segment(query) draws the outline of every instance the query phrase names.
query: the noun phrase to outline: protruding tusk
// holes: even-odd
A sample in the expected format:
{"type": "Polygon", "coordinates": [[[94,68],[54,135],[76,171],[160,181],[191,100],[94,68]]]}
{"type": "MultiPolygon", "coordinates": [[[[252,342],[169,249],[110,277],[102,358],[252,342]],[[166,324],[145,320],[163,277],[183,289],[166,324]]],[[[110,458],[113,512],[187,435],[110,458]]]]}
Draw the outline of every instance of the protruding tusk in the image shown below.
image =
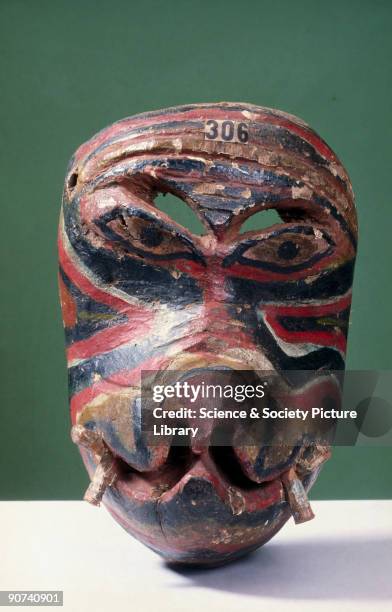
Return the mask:
{"type": "Polygon", "coordinates": [[[102,439],[101,435],[80,425],[74,425],[71,431],[71,438],[74,443],[87,449],[94,454],[95,459],[98,463],[90,484],[84,496],[85,500],[94,505],[99,506],[106,489],[114,484],[118,476],[118,467],[116,459],[107,447],[102,439]]]}
{"type": "Polygon", "coordinates": [[[315,444],[310,447],[305,447],[304,453],[297,461],[297,469],[301,475],[303,473],[305,474],[310,473],[318,468],[326,461],[331,457],[331,450],[329,446],[324,446],[315,444]]]}
{"type": "Polygon", "coordinates": [[[99,463],[98,464],[90,484],[84,495],[84,500],[94,505],[99,506],[106,489],[114,484],[118,476],[117,463],[115,459],[108,449],[103,455],[99,463]]]}
{"type": "Polygon", "coordinates": [[[286,498],[291,510],[294,520],[296,524],[302,523],[310,520],[314,518],[314,514],[312,510],[305,490],[301,481],[298,477],[294,468],[291,468],[281,476],[282,483],[286,494],[286,498]]]}

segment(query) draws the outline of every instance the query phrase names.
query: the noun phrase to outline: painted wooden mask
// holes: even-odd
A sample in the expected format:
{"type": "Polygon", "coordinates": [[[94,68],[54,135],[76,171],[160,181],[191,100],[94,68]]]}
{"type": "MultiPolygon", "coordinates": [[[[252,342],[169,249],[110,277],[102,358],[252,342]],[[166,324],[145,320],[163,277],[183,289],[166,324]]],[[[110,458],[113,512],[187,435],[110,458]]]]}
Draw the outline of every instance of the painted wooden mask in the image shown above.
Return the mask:
{"type": "Polygon", "coordinates": [[[97,505],[101,499],[112,515],[127,531],[172,562],[218,564],[258,547],[274,535],[292,513],[298,523],[313,516],[305,494],[329,452],[325,446],[265,447],[262,440],[254,447],[233,443],[214,450],[213,445],[196,446],[150,445],[141,428],[140,371],[214,372],[218,368],[233,371],[343,370],[356,248],[357,227],[351,185],[343,166],[325,142],[300,119],[279,111],[246,104],[222,103],[181,106],[139,115],[114,123],[81,146],[72,158],[66,178],[59,234],[61,304],[66,335],[73,440],[78,444],[92,481],[85,497],[97,505]],[[205,229],[199,236],[179,224],[175,214],[164,214],[153,202],[159,193],[173,193],[198,216],[205,229]],[[280,218],[269,227],[244,232],[240,229],[251,215],[274,209],[280,218]]]}

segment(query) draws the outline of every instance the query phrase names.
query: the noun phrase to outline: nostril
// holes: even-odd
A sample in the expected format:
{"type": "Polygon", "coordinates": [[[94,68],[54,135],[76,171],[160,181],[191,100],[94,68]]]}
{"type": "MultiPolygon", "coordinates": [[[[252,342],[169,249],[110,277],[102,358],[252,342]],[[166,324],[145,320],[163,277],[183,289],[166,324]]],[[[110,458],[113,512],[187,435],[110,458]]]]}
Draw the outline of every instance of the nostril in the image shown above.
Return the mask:
{"type": "Polygon", "coordinates": [[[246,476],[242,469],[240,464],[231,446],[211,446],[209,450],[211,457],[220,473],[230,482],[230,484],[241,489],[250,490],[260,488],[260,483],[256,483],[246,476]]]}

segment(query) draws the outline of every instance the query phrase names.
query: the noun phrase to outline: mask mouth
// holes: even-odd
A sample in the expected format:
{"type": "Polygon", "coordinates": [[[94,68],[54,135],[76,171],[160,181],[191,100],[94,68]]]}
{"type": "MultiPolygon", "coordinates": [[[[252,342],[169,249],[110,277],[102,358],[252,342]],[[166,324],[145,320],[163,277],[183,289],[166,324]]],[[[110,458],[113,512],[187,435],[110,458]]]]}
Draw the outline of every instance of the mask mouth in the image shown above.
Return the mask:
{"type": "MultiPolygon", "coordinates": [[[[72,428],[72,440],[85,449],[82,453],[91,478],[91,483],[86,492],[85,499],[95,505],[99,505],[108,489],[108,496],[104,503],[109,506],[113,496],[127,504],[154,504],[157,510],[180,505],[189,497],[187,490],[200,486],[204,492],[199,497],[205,501],[213,495],[232,518],[244,514],[252,514],[283,507],[286,511],[290,510],[295,522],[300,523],[311,520],[314,516],[306,493],[316,478],[321,465],[330,455],[329,445],[304,438],[291,438],[290,442],[282,442],[283,437],[271,438],[271,444],[262,428],[249,449],[245,438],[236,436],[241,429],[229,426],[223,441],[215,436],[225,424],[213,418],[204,424],[195,438],[189,432],[187,439],[179,444],[172,436],[161,442],[147,445],[154,457],[149,467],[137,469],[125,459],[119,457],[114,449],[110,447],[101,432],[76,425],[72,428]]],[[[200,385],[201,381],[218,382],[230,381],[231,387],[248,382],[261,382],[260,372],[243,369],[235,370],[225,365],[210,362],[206,364],[199,363],[191,369],[177,371],[167,370],[149,373],[146,387],[151,394],[154,384],[159,383],[161,389],[176,382],[200,385]]],[[[310,393],[307,401],[314,401],[313,393],[324,389],[324,385],[330,383],[323,378],[305,386],[305,393],[310,393]]],[[[178,406],[178,397],[163,397],[159,399],[163,407],[171,409],[178,406]]],[[[304,388],[300,385],[296,400],[301,404],[305,399],[300,393],[304,388]]],[[[266,393],[271,401],[275,398],[275,391],[272,386],[266,393]]],[[[189,418],[187,425],[201,424],[195,419],[189,418]]],[[[272,375],[280,375],[275,370],[272,375]]]]}
{"type": "Polygon", "coordinates": [[[136,498],[140,501],[155,499],[159,505],[168,503],[182,493],[190,482],[203,480],[211,485],[224,504],[230,509],[233,516],[263,509],[284,502],[288,504],[295,522],[300,523],[310,520],[314,517],[306,492],[316,477],[321,466],[330,456],[329,448],[315,445],[302,448],[288,469],[283,470],[271,480],[255,482],[246,475],[232,448],[228,446],[210,446],[201,453],[193,454],[191,446],[172,446],[164,465],[157,470],[149,472],[139,472],[111,452],[105,443],[101,435],[80,425],[75,425],[71,431],[72,440],[83,449],[82,454],[93,458],[92,479],[83,499],[94,505],[99,505],[106,491],[114,489],[127,498],[136,498]]]}

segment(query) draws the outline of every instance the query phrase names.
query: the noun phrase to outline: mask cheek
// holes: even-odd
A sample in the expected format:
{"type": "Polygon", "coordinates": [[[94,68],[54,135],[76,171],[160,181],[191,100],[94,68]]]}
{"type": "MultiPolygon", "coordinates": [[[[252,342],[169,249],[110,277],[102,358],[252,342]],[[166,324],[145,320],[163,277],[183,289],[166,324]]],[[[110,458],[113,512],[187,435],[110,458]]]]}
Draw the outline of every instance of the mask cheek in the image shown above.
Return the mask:
{"type": "Polygon", "coordinates": [[[125,472],[134,469],[141,472],[155,470],[165,463],[171,444],[162,442],[158,447],[149,445],[142,427],[141,414],[140,389],[134,388],[97,396],[94,400],[86,404],[77,418],[77,424],[96,432],[101,436],[105,444],[113,455],[119,459],[125,472]]]}

